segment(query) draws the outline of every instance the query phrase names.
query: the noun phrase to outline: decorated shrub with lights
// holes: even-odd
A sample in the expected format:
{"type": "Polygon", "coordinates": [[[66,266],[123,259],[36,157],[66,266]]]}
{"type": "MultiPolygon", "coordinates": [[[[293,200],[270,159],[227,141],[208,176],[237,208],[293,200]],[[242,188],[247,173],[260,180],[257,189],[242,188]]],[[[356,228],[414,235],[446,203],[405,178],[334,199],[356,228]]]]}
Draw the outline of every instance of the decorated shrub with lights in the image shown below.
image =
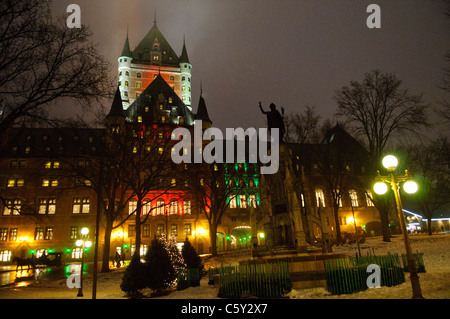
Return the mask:
{"type": "Polygon", "coordinates": [[[120,286],[121,290],[127,293],[131,297],[135,297],[140,295],[139,291],[145,288],[146,284],[144,278],[143,265],[140,261],[139,254],[135,253],[133,256],[129,265],[126,269],[120,286]]]}
{"type": "Polygon", "coordinates": [[[146,262],[145,267],[145,279],[147,287],[156,291],[157,294],[160,294],[166,289],[172,286],[176,280],[177,274],[167,248],[167,243],[155,238],[152,241],[145,258],[146,262]]]}

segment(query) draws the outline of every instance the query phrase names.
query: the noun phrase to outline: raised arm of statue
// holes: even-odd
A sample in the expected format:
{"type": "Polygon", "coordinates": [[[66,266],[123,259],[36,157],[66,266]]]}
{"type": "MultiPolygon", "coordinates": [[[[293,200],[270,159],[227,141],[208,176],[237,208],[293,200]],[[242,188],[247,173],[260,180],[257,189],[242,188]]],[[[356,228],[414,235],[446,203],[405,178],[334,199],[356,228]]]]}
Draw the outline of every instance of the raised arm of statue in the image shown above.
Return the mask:
{"type": "Polygon", "coordinates": [[[259,107],[262,113],[264,114],[268,114],[270,111],[265,112],[262,107],[261,102],[259,102],[259,107]]]}

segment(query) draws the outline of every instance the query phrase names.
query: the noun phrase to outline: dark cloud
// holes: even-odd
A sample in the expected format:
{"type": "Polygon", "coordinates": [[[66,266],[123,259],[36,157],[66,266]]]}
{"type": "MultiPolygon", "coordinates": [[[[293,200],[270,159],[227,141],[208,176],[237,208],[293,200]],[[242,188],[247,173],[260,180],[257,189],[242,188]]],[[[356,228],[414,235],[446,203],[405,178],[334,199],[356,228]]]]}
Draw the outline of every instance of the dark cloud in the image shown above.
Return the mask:
{"type": "Polygon", "coordinates": [[[156,13],[158,26],[176,52],[180,55],[184,35],[193,69],[193,106],[196,111],[201,81],[210,116],[218,128],[233,127],[265,127],[265,117],[259,113],[258,102],[262,101],[267,109],[270,102],[285,107],[287,112],[301,111],[305,104],[314,105],[324,118],[331,118],[337,107],[332,99],[334,91],[354,80],[361,80],[364,73],[376,68],[386,72],[394,72],[413,93],[424,93],[425,100],[432,102],[443,97],[444,93],[440,88],[445,63],[444,54],[450,48],[449,19],[445,17],[446,4],[439,0],[393,0],[373,1],[349,0],[344,1],[330,0],[163,0],[159,1],[139,0],[59,0],[54,2],[54,13],[65,15],[67,5],[74,2],[81,6],[82,14],[82,23],[90,25],[99,49],[113,64],[112,76],[117,76],[117,59],[122,49],[128,26],[131,49],[135,47],[151,27],[156,13]],[[374,2],[381,6],[382,29],[368,29],[366,25],[366,7],[374,2]]]}

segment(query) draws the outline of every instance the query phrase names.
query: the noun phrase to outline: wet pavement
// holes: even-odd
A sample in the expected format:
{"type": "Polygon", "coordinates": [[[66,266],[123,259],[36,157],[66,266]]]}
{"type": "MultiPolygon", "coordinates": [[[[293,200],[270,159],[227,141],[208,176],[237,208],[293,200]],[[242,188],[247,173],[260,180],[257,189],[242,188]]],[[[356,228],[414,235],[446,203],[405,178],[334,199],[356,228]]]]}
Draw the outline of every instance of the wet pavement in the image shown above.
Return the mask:
{"type": "MultiPolygon", "coordinates": [[[[21,270],[20,266],[16,272],[16,265],[8,265],[0,266],[0,287],[13,285],[20,286],[26,286],[28,285],[44,279],[57,280],[68,278],[73,273],[79,274],[81,265],[80,263],[69,263],[64,266],[48,268],[38,268],[34,269],[25,267],[21,270]]],[[[87,274],[93,266],[85,263],[83,269],[83,274],[87,274]]]]}

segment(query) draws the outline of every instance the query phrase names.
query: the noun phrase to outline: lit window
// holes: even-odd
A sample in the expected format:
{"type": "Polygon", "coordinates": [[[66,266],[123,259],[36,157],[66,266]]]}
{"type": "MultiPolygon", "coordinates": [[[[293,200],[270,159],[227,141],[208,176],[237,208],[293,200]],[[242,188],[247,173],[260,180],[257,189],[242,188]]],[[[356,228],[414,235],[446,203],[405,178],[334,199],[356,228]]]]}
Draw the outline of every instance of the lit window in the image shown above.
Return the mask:
{"type": "Polygon", "coordinates": [[[157,224],[157,226],[156,235],[160,236],[161,235],[164,233],[164,224],[157,224]]]}
{"type": "Polygon", "coordinates": [[[8,228],[0,228],[0,241],[7,241],[8,235],[8,228]]]}
{"type": "Polygon", "coordinates": [[[371,191],[369,190],[367,190],[366,193],[366,205],[369,207],[373,207],[374,205],[373,200],[372,202],[373,195],[371,191]]]}
{"type": "Polygon", "coordinates": [[[176,200],[172,200],[170,203],[170,215],[174,215],[178,214],[178,202],[176,200]]]}
{"type": "Polygon", "coordinates": [[[137,123],[142,123],[142,116],[138,116],[137,121],[139,122],[137,123]]]}
{"type": "Polygon", "coordinates": [[[52,240],[53,238],[53,227],[46,227],[45,230],[44,236],[44,240],[52,240]]]}
{"type": "Polygon", "coordinates": [[[163,148],[161,147],[158,148],[158,152],[161,156],[163,153],[163,148]]]}
{"type": "Polygon", "coordinates": [[[236,195],[232,195],[230,198],[229,207],[232,208],[237,208],[237,204],[236,195]]]}
{"type": "Polygon", "coordinates": [[[150,225],[146,224],[144,224],[143,227],[142,236],[145,237],[150,237],[150,225]]]}
{"type": "Polygon", "coordinates": [[[129,215],[134,214],[137,208],[137,200],[135,199],[131,199],[129,202],[129,215]]]}
{"type": "Polygon", "coordinates": [[[89,213],[90,207],[90,201],[89,197],[74,197],[73,200],[73,214],[84,214],[89,213]]]}
{"type": "Polygon", "coordinates": [[[357,193],[355,190],[350,190],[349,193],[351,201],[352,208],[353,207],[357,207],[359,206],[358,202],[358,198],[357,193]]]}
{"type": "Polygon", "coordinates": [[[242,208],[247,208],[247,200],[246,195],[239,195],[239,207],[242,208]]]}
{"type": "Polygon", "coordinates": [[[137,89],[141,88],[142,85],[141,82],[137,82],[136,84],[136,88],[139,88],[137,89]]]}
{"type": "Polygon", "coordinates": [[[12,215],[20,215],[21,205],[21,200],[17,199],[15,200],[6,200],[5,205],[3,211],[3,215],[8,216],[6,215],[11,215],[11,211],[12,213],[12,215]]]}
{"type": "Polygon", "coordinates": [[[157,215],[164,215],[164,207],[165,203],[164,200],[160,199],[157,200],[157,204],[156,211],[157,215]]]}
{"type": "Polygon", "coordinates": [[[147,200],[146,199],[143,203],[142,210],[143,210],[142,214],[144,215],[148,215],[151,211],[151,201],[147,200]]]}
{"type": "Polygon", "coordinates": [[[82,253],[83,255],[82,248],[78,247],[77,248],[73,248],[71,254],[71,258],[74,259],[81,259],[82,253]]]}
{"type": "Polygon", "coordinates": [[[39,200],[39,209],[38,213],[41,214],[47,214],[51,215],[55,214],[56,208],[56,199],[54,198],[42,198],[40,199],[39,200]]]}
{"type": "Polygon", "coordinates": [[[12,252],[8,250],[3,250],[1,251],[0,252],[0,261],[3,262],[10,262],[11,260],[11,258],[12,252]]]}
{"type": "Polygon", "coordinates": [[[191,214],[191,201],[187,200],[184,200],[183,203],[183,210],[184,214],[191,214]]]}
{"type": "Polygon", "coordinates": [[[192,233],[192,227],[190,223],[188,223],[184,225],[185,235],[191,235],[192,233]]]}
{"type": "Polygon", "coordinates": [[[35,233],[34,240],[42,240],[44,237],[44,228],[42,227],[36,227],[35,229],[35,233]]]}
{"type": "Polygon", "coordinates": [[[18,228],[10,228],[9,240],[12,241],[17,241],[18,228]]]}
{"type": "Polygon", "coordinates": [[[178,224],[171,224],[171,235],[176,236],[178,236],[178,224]]]}
{"type": "Polygon", "coordinates": [[[249,195],[249,205],[253,205],[254,208],[256,208],[257,203],[257,199],[255,195],[249,195]]]}
{"type": "Polygon", "coordinates": [[[323,207],[325,207],[325,202],[324,193],[322,189],[318,188],[316,188],[315,191],[317,207],[319,207],[321,205],[323,207]]]}
{"type": "Polygon", "coordinates": [[[46,179],[42,179],[41,184],[42,187],[57,187],[59,183],[57,179],[56,179],[44,178],[46,179]]]}

